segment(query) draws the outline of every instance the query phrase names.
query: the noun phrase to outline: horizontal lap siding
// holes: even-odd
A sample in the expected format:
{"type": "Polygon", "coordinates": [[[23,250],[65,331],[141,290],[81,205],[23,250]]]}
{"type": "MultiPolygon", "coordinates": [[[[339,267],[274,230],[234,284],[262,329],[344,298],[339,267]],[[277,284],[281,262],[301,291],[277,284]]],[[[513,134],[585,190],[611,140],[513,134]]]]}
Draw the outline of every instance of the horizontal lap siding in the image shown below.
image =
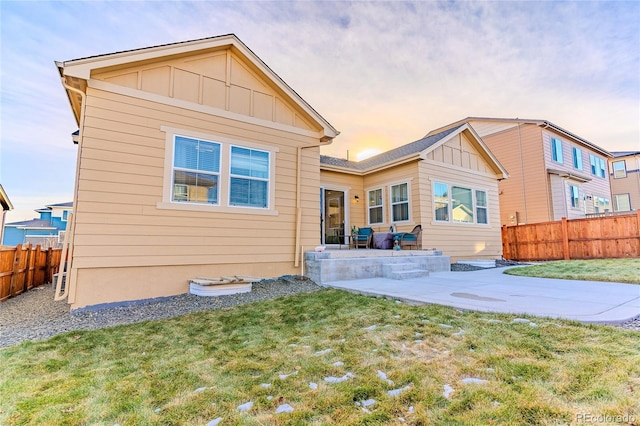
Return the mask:
{"type": "Polygon", "coordinates": [[[544,158],[541,131],[538,126],[530,124],[520,125],[519,132],[517,127],[498,133],[484,136],[481,138],[509,173],[509,178],[499,182],[500,193],[500,222],[507,225],[516,224],[510,216],[518,211],[520,223],[530,223],[550,220],[552,208],[549,204],[549,186],[544,158]]]}
{"type": "MultiPolygon", "coordinates": [[[[418,162],[411,162],[365,176],[364,183],[365,191],[381,188],[383,189],[383,215],[384,223],[373,225],[374,230],[378,232],[387,232],[392,223],[391,209],[390,186],[401,183],[408,182],[409,186],[409,207],[410,209],[408,222],[401,222],[396,224],[397,232],[408,232],[412,230],[415,225],[420,224],[421,217],[420,204],[420,183],[418,177],[418,162]]],[[[368,194],[365,193],[364,202],[365,211],[367,208],[367,200],[368,194]]]]}
{"type": "MultiPolygon", "coordinates": [[[[612,202],[611,192],[608,169],[605,168],[605,178],[591,174],[590,158],[590,154],[604,160],[607,168],[607,158],[585,146],[571,141],[567,138],[549,130],[545,130],[542,134],[544,145],[544,154],[546,163],[549,168],[561,170],[582,175],[591,179],[589,182],[580,182],[573,180],[565,179],[564,191],[551,192],[554,200],[554,205],[571,205],[568,196],[568,185],[578,186],[580,195],[579,208],[566,214],[562,210],[558,211],[554,211],[554,216],[548,220],[558,220],[563,217],[576,218],[584,217],[585,208],[586,206],[586,213],[591,213],[595,212],[593,197],[606,198],[612,202]],[[562,140],[562,146],[563,162],[559,163],[552,160],[551,151],[551,138],[562,140]],[[572,147],[577,147],[581,149],[582,153],[582,160],[583,170],[578,170],[574,169],[572,147]],[[588,198],[583,201],[583,197],[588,198]]],[[[613,204],[610,204],[610,209],[613,210],[613,204]]]]}
{"type": "MultiPolygon", "coordinates": [[[[297,146],[301,144],[317,144],[317,140],[297,135],[152,102],[90,89],[88,93],[76,209],[76,232],[74,244],[74,266],[93,267],[114,265],[123,266],[142,266],[162,264],[193,264],[195,260],[208,263],[249,262],[294,261],[297,146]],[[275,206],[278,216],[249,214],[250,209],[227,213],[157,209],[156,204],[162,201],[165,152],[165,133],[160,130],[161,125],[193,131],[234,139],[241,145],[243,141],[278,147],[275,175],[270,179],[276,190],[275,206]]],[[[319,181],[318,148],[302,149],[301,199],[303,214],[302,244],[316,244],[319,212],[317,200],[319,181]]]]}
{"type": "Polygon", "coordinates": [[[502,251],[500,217],[497,182],[495,177],[476,173],[471,173],[467,170],[439,165],[432,162],[420,162],[420,179],[422,183],[420,191],[424,248],[435,248],[442,251],[446,255],[451,256],[453,260],[468,258],[500,258],[502,251]],[[489,220],[489,225],[484,225],[434,222],[433,185],[434,181],[487,191],[487,197],[489,220]]]}

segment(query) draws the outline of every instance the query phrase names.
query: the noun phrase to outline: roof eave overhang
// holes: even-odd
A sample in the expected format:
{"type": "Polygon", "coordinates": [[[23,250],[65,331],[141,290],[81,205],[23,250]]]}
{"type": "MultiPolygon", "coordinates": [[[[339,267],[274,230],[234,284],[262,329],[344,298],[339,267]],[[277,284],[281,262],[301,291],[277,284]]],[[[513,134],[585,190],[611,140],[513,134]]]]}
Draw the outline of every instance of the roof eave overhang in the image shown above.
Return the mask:
{"type": "Polygon", "coordinates": [[[584,175],[578,174],[568,171],[547,168],[547,173],[557,175],[564,178],[577,181],[583,183],[593,180],[589,177],[584,175]]]}
{"type": "Polygon", "coordinates": [[[524,124],[534,124],[546,128],[550,128],[596,151],[607,157],[612,157],[611,153],[584,139],[548,121],[536,119],[504,118],[476,117],[471,116],[457,121],[446,126],[434,130],[428,133],[427,136],[435,134],[465,122],[469,123],[471,121],[500,122],[506,122],[524,124]]]}
{"type": "Polygon", "coordinates": [[[550,128],[555,131],[578,142],[607,157],[613,158],[613,155],[609,152],[586,140],[550,122],[546,121],[543,121],[537,124],[544,128],[550,128]]]}
{"type": "Polygon", "coordinates": [[[335,166],[336,165],[322,164],[321,162],[320,166],[320,170],[325,171],[335,172],[339,173],[348,174],[359,176],[363,176],[364,172],[361,170],[343,167],[335,166]]]}
{"type": "Polygon", "coordinates": [[[412,154],[391,161],[387,163],[382,164],[365,169],[365,174],[368,174],[381,171],[387,169],[401,165],[416,161],[422,160],[421,153],[420,152],[412,154]]]}
{"type": "Polygon", "coordinates": [[[370,167],[369,168],[357,169],[320,163],[320,169],[323,170],[362,176],[377,172],[411,162],[423,160],[419,152],[386,163],[370,167]]]}
{"type": "Polygon", "coordinates": [[[39,227],[21,226],[16,226],[17,229],[28,230],[57,230],[57,228],[53,227],[39,227]]]}
{"type": "Polygon", "coordinates": [[[7,194],[6,193],[1,184],[0,187],[0,204],[2,205],[2,209],[5,211],[9,211],[14,209],[14,207],[10,201],[7,194]]]}

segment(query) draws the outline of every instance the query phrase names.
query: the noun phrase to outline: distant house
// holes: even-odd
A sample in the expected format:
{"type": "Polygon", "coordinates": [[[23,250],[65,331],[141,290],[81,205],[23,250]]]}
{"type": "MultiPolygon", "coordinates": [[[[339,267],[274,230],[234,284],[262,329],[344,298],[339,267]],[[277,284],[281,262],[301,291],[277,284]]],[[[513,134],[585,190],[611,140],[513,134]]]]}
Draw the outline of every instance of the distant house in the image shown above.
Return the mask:
{"type": "Polygon", "coordinates": [[[0,183],[0,208],[1,206],[0,215],[0,246],[2,244],[4,233],[5,215],[7,211],[13,210],[13,206],[8,197],[4,189],[0,183]]]}
{"type": "Polygon", "coordinates": [[[507,171],[495,157],[468,123],[463,123],[438,133],[433,133],[419,140],[359,162],[354,162],[327,156],[320,156],[321,201],[322,209],[322,244],[346,243],[351,227],[371,227],[376,232],[388,233],[389,229],[410,232],[416,224],[422,226],[422,247],[441,250],[453,259],[468,258],[500,259],[502,252],[500,214],[498,191],[499,181],[508,177],[507,171]]]}
{"type": "Polygon", "coordinates": [[[67,275],[68,301],[73,308],[186,293],[191,278],[242,275],[269,277],[301,273],[302,248],[318,245],[320,169],[320,146],[330,143],[340,133],[233,34],[76,59],[56,63],[78,127],[79,164],[72,226],[72,256],[67,275]]]}
{"type": "Polygon", "coordinates": [[[640,209],[640,151],[626,151],[622,152],[612,152],[613,158],[610,159],[610,176],[611,190],[613,198],[613,209],[617,212],[632,211],[640,209]]]}
{"type": "Polygon", "coordinates": [[[64,240],[64,233],[67,228],[67,220],[70,214],[73,210],[73,202],[67,202],[65,203],[53,204],[47,205],[40,209],[35,210],[41,217],[30,220],[8,223],[4,225],[4,230],[3,245],[14,246],[18,244],[25,244],[40,245],[44,248],[54,247],[60,247],[64,240]]]}
{"type": "Polygon", "coordinates": [[[504,119],[496,118],[469,117],[431,132],[437,133],[464,123],[470,124],[495,156],[509,172],[510,178],[499,182],[500,204],[500,222],[505,225],[511,225],[559,220],[563,217],[570,218],[584,218],[590,214],[612,211],[612,198],[606,161],[612,156],[609,152],[586,140],[546,120],[504,119]]]}

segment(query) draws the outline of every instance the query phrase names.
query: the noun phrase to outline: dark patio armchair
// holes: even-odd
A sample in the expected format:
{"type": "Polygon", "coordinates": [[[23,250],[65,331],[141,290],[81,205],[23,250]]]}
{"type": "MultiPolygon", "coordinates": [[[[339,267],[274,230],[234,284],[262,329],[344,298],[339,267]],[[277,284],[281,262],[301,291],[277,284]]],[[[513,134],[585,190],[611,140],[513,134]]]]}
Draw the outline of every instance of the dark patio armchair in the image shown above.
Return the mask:
{"type": "Polygon", "coordinates": [[[357,234],[353,236],[353,240],[355,248],[364,247],[368,249],[372,247],[372,241],[374,232],[372,228],[369,227],[365,228],[359,228],[357,234]]]}
{"type": "Polygon", "coordinates": [[[422,229],[420,224],[415,226],[411,232],[406,232],[394,233],[394,245],[396,241],[401,248],[415,246],[419,251],[422,247],[421,237],[422,229]]]}

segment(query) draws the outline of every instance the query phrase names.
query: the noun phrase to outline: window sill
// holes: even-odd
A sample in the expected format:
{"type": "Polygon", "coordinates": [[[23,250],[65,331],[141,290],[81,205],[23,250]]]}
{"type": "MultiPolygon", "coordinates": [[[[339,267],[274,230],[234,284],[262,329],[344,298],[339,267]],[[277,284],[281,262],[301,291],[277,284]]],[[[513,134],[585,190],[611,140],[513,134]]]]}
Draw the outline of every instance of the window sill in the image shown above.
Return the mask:
{"type": "Polygon", "coordinates": [[[156,204],[157,209],[168,210],[192,211],[214,213],[229,213],[253,215],[257,215],[278,216],[279,214],[277,210],[255,208],[249,207],[234,207],[214,205],[189,203],[182,203],[160,202],[156,204]]]}

